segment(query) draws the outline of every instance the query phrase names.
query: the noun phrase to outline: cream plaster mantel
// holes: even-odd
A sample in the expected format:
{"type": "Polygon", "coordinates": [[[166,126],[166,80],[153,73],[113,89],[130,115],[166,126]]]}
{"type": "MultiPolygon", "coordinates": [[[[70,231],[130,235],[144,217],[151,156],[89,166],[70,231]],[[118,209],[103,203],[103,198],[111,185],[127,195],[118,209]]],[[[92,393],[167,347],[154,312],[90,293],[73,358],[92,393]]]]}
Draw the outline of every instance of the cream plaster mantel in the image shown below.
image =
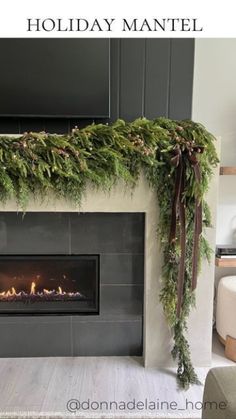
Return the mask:
{"type": "MultiPolygon", "coordinates": [[[[167,325],[159,298],[161,283],[162,254],[158,242],[157,230],[158,218],[158,203],[155,190],[151,189],[143,176],[136,187],[132,192],[122,184],[117,185],[108,193],[88,188],[80,207],[76,207],[66,201],[47,198],[42,204],[34,198],[30,199],[27,211],[50,211],[55,212],[59,211],[80,212],[145,212],[145,276],[144,299],[144,328],[143,332],[144,344],[144,366],[168,367],[173,366],[170,353],[173,344],[170,331],[167,325]]],[[[190,317],[189,326],[189,333],[194,365],[199,366],[210,365],[211,359],[211,349],[213,294],[214,272],[214,258],[210,265],[204,262],[199,280],[197,295],[197,305],[190,317]]],[[[215,216],[217,181],[217,176],[212,180],[208,198],[213,214],[213,222],[215,226],[215,216]]],[[[0,204],[0,211],[19,211],[15,201],[9,201],[6,205],[0,204]]],[[[212,248],[215,244],[215,227],[206,233],[212,248]]]]}

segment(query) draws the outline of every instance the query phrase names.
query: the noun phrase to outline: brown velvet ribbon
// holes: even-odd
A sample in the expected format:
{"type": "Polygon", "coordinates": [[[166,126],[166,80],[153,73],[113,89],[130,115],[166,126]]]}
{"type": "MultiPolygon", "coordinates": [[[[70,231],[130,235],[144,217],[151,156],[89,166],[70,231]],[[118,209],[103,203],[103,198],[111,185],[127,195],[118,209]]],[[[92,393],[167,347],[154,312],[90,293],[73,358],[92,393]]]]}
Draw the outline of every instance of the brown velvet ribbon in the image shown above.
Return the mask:
{"type": "MultiPolygon", "coordinates": [[[[171,164],[176,167],[176,173],[174,195],[172,209],[170,235],[170,243],[176,243],[176,238],[177,222],[179,223],[180,235],[180,257],[177,281],[177,316],[180,317],[183,300],[185,271],[186,245],[186,220],[185,209],[186,205],[184,196],[185,186],[186,160],[187,159],[193,169],[195,179],[197,183],[201,183],[201,173],[199,164],[197,154],[203,152],[203,147],[195,147],[186,148],[183,152],[179,146],[177,146],[174,151],[174,155],[171,159],[171,164]]],[[[192,290],[196,289],[197,283],[198,258],[199,252],[199,241],[202,230],[202,205],[200,200],[196,197],[195,198],[194,230],[192,257],[192,290]]]]}

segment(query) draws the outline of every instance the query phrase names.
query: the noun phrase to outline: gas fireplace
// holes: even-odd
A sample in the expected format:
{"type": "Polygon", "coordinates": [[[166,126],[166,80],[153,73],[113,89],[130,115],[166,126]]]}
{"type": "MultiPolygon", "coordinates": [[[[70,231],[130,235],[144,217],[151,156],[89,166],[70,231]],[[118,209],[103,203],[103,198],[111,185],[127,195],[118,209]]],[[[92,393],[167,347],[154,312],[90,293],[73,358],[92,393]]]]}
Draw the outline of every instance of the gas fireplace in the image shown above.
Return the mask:
{"type": "Polygon", "coordinates": [[[23,314],[27,315],[38,314],[75,314],[98,313],[99,307],[99,255],[83,255],[57,256],[53,255],[37,256],[21,256],[0,256],[0,314],[23,314]]]}

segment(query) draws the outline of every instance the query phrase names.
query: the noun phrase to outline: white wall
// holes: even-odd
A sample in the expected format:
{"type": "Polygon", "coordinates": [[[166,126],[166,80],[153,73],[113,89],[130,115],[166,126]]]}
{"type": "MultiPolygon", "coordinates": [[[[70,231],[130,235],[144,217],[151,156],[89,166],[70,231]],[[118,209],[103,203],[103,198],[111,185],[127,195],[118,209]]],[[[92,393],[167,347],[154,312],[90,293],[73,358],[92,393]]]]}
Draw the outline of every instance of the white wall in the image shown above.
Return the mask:
{"type": "MultiPolygon", "coordinates": [[[[196,39],[195,44],[195,57],[193,103],[193,111],[192,116],[193,120],[201,122],[205,125],[207,129],[217,136],[221,136],[221,165],[226,166],[236,166],[236,39],[196,39]]],[[[236,176],[220,176],[219,199],[217,217],[217,236],[216,240],[218,244],[227,244],[233,242],[233,229],[236,233],[236,176]]]]}
{"type": "MultiPolygon", "coordinates": [[[[207,129],[217,136],[221,137],[221,166],[236,166],[236,39],[196,39],[195,44],[195,60],[194,79],[193,102],[193,111],[192,116],[193,120],[203,123],[207,129]]],[[[220,176],[219,181],[219,195],[217,209],[216,244],[229,244],[235,242],[236,246],[236,176],[220,176]]],[[[236,274],[236,269],[217,268],[215,274],[217,284],[220,278],[225,275],[236,274]]],[[[208,302],[210,297],[208,293],[208,302]]]]}

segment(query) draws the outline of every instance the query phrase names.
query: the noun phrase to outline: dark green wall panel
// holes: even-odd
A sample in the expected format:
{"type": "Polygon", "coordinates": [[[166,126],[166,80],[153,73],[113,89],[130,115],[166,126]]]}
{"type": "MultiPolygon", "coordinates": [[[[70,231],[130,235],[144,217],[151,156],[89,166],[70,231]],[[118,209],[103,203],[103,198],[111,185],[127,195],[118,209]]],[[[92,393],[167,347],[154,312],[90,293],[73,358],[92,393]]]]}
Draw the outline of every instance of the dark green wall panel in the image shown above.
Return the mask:
{"type": "MultiPolygon", "coordinates": [[[[111,92],[110,99],[111,117],[100,122],[109,122],[121,118],[129,121],[141,116],[152,118],[164,116],[176,119],[182,119],[191,118],[194,59],[194,39],[144,39],[138,38],[130,39],[111,39],[111,71],[110,80],[111,92]]],[[[67,133],[76,125],[83,126],[93,121],[89,120],[65,119],[22,119],[0,118],[0,133],[21,133],[25,131],[38,131],[43,130],[50,132],[67,133]]]]}
{"type": "Polygon", "coordinates": [[[170,64],[170,45],[171,43],[169,39],[158,39],[158,43],[156,39],[148,39],[146,42],[146,55],[145,78],[145,94],[144,113],[147,118],[154,118],[158,115],[168,115],[169,93],[170,64]]]}
{"type": "Polygon", "coordinates": [[[192,100],[193,72],[194,68],[194,39],[173,39],[171,42],[171,51],[170,58],[171,66],[170,73],[169,96],[169,108],[168,117],[175,119],[191,118],[192,100]]]}
{"type": "Polygon", "coordinates": [[[121,39],[120,64],[120,105],[119,116],[122,118],[130,121],[134,119],[138,116],[144,116],[144,95],[145,73],[145,39],[121,39]]]}

